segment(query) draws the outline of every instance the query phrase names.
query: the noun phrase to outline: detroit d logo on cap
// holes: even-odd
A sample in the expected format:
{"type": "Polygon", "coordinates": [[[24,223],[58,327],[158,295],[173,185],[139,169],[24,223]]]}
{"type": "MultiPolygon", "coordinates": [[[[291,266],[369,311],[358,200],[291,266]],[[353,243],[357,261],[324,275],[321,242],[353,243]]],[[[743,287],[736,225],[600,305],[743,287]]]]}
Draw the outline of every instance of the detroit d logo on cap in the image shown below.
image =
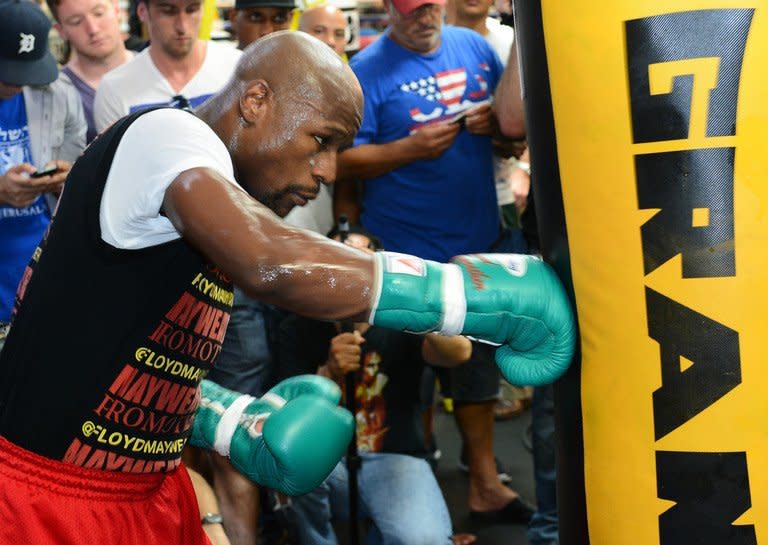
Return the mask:
{"type": "Polygon", "coordinates": [[[20,37],[19,48],[18,53],[22,53],[33,52],[35,43],[35,38],[34,34],[30,34],[20,33],[20,37]]]}

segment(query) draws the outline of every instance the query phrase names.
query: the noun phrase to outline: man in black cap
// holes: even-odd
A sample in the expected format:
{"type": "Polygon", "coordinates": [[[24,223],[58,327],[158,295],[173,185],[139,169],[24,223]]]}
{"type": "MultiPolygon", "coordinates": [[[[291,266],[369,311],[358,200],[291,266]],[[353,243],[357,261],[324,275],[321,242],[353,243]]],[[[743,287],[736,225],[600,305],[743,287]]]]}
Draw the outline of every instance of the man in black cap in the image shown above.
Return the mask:
{"type": "Polygon", "coordinates": [[[296,8],[295,0],[236,0],[234,9],[230,13],[230,19],[233,33],[237,36],[239,49],[243,49],[259,38],[277,31],[289,29],[292,11],[296,8]]]}
{"type": "Polygon", "coordinates": [[[76,90],[68,79],[59,77],[57,65],[48,48],[49,20],[35,3],[21,0],[0,3],[0,350],[3,346],[17,285],[22,277],[28,261],[49,223],[52,209],[44,195],[59,193],[71,165],[84,148],[86,126],[81,104],[76,90]],[[50,173],[40,176],[50,168],[50,173]]]}

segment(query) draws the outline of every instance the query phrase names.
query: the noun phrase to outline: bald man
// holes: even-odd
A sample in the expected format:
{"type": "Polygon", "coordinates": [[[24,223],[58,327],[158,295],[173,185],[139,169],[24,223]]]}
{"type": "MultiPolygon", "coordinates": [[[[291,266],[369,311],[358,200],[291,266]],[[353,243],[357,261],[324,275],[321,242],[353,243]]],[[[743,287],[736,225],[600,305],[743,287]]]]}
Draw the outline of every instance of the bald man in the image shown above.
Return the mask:
{"type": "Polygon", "coordinates": [[[319,39],[325,43],[340,56],[344,56],[347,39],[346,32],[346,17],[340,9],[331,5],[323,5],[308,9],[302,12],[299,22],[299,30],[307,33],[319,39]]]}
{"type": "Polygon", "coordinates": [[[305,493],[324,479],[341,457],[352,434],[353,418],[337,406],[340,392],[334,383],[316,376],[288,378],[260,399],[229,392],[203,379],[219,354],[232,302],[232,281],[252,297],[315,318],[358,321],[416,331],[476,334],[501,343],[499,364],[505,372],[530,371],[540,380],[552,380],[573,350],[573,321],[563,289],[543,262],[510,255],[503,261],[471,255],[447,266],[399,254],[369,254],[285,224],[279,217],[316,196],[320,185],[334,182],[338,150],[350,144],[361,122],[362,96],[354,75],[335,53],[304,33],[280,32],[260,40],[246,50],[229,84],[195,113],[166,108],[138,112],[120,120],[93,142],[73,167],[49,233],[32,260],[20,286],[14,317],[0,363],[0,542],[42,545],[124,543],[207,544],[189,477],[179,458],[186,441],[229,456],[234,466],[259,483],[293,496],[305,493]]]}

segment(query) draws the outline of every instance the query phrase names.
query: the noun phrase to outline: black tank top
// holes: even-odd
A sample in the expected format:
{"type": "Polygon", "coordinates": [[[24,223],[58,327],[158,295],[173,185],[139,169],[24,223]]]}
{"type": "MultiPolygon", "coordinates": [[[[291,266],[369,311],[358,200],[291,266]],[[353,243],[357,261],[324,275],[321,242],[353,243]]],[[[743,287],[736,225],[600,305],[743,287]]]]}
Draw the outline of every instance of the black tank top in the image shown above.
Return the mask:
{"type": "Polygon", "coordinates": [[[120,250],[101,240],[99,217],[101,197],[117,146],[129,125],[146,111],[124,118],[95,140],[73,166],[48,233],[32,258],[19,287],[11,329],[0,357],[0,434],[21,447],[44,456],[85,467],[126,472],[166,472],[178,466],[199,399],[198,384],[218,358],[229,318],[233,295],[230,280],[181,239],[140,250],[120,250]]]}

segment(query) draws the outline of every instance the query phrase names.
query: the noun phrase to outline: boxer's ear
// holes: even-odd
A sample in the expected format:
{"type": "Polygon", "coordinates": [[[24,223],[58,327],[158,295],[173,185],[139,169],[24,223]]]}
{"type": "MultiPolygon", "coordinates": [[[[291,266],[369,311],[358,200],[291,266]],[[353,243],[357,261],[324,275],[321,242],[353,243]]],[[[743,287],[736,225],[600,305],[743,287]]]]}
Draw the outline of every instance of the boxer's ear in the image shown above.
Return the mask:
{"type": "Polygon", "coordinates": [[[273,98],[271,90],[266,81],[260,79],[248,82],[244,92],[241,95],[239,103],[241,119],[248,125],[255,123],[264,113],[266,106],[273,98]]]}

